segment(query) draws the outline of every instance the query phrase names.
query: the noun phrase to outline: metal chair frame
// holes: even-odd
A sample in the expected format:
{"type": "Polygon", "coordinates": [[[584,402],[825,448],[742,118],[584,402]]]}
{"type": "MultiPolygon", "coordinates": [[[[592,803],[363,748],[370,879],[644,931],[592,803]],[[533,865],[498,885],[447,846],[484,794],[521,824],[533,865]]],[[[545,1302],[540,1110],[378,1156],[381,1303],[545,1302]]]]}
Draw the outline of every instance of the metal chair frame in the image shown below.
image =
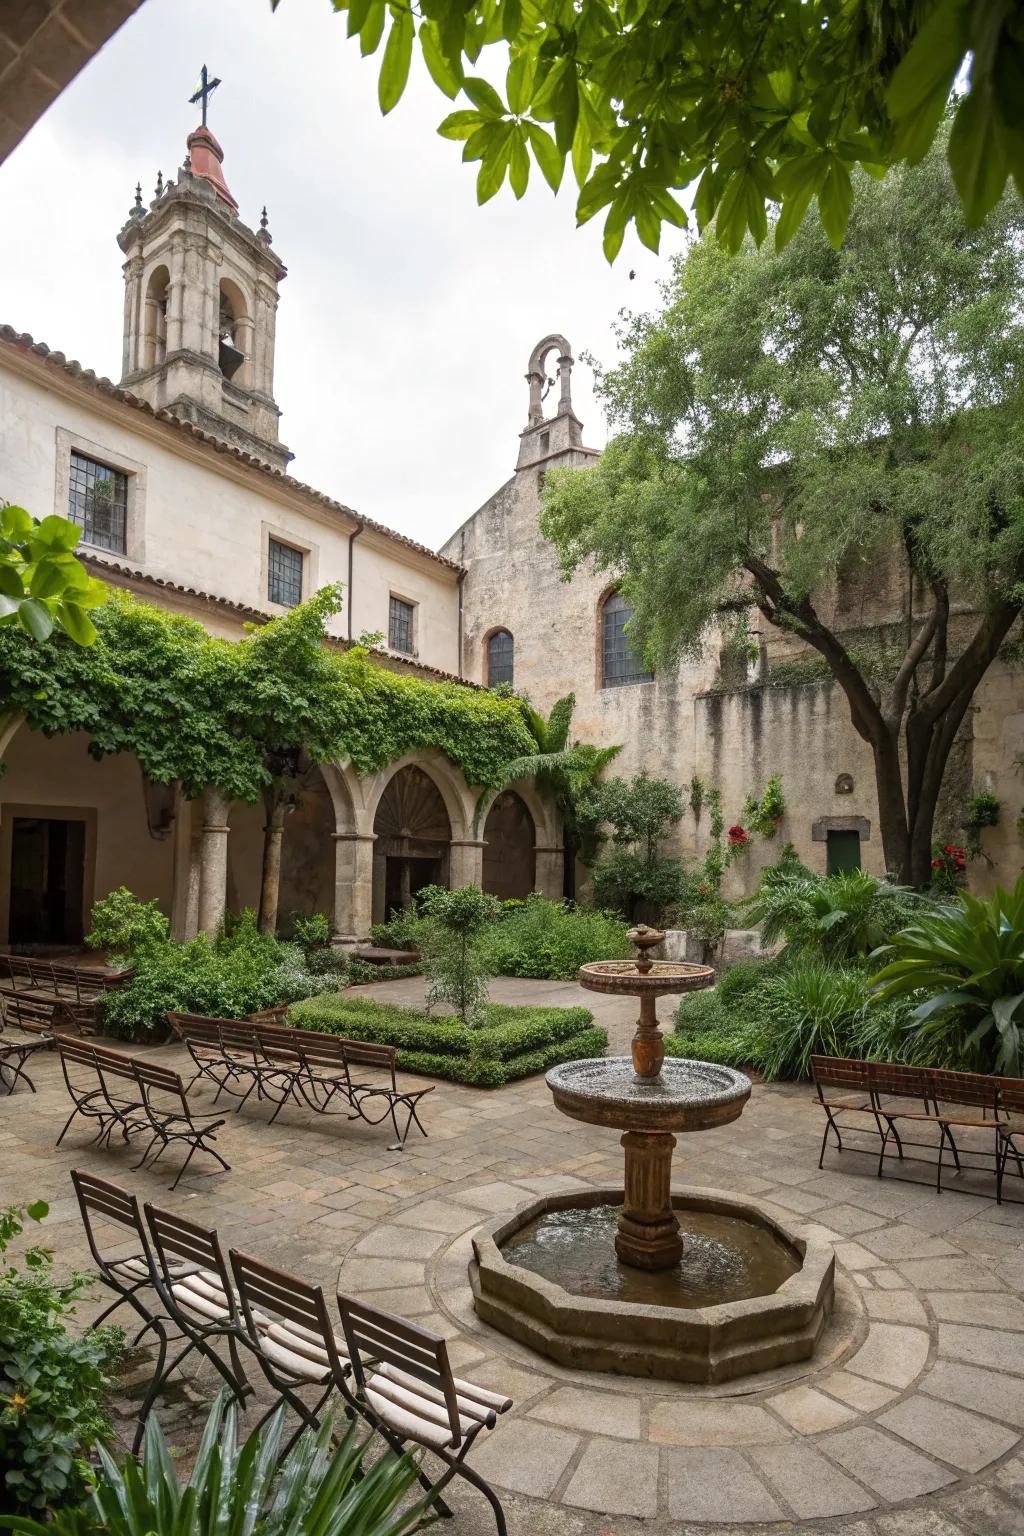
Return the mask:
{"type": "Polygon", "coordinates": [[[65,1083],[74,1106],[55,1143],[58,1147],[77,1115],[97,1121],[97,1133],[93,1139],[97,1145],[108,1143],[115,1128],[120,1128],[125,1142],[137,1127],[137,1119],[143,1111],[143,1102],[131,1058],[84,1041],[80,1038],[58,1034],[54,1037],[65,1083]],[[72,1067],[83,1067],[89,1074],[89,1088],[74,1080],[72,1067]],[[131,1083],[132,1092],[128,1095],[111,1089],[108,1078],[120,1084],[131,1083]]]}
{"type": "MultiPolygon", "coordinates": [[[[445,1471],[432,1482],[421,1468],[421,1483],[430,1491],[442,1515],[450,1511],[439,1495],[455,1476],[462,1477],[485,1496],[494,1514],[498,1536],[507,1536],[506,1518],[498,1496],[478,1471],[464,1460],[482,1430],[494,1428],[498,1414],[512,1405],[508,1398],[498,1408],[474,1399],[472,1383],[456,1381],[451,1370],[445,1339],[413,1323],[339,1294],[337,1300],[356,1385],[357,1402],[362,1413],[398,1455],[404,1453],[411,1443],[422,1447],[443,1462],[445,1471]],[[417,1438],[415,1420],[424,1420],[428,1413],[435,1428],[451,1435],[443,1444],[435,1433],[428,1438],[417,1438]],[[397,1409],[399,1423],[405,1420],[406,1432],[384,1418],[374,1399],[379,1403],[390,1400],[397,1409]],[[402,1380],[418,1389],[412,1394],[402,1380]]],[[[485,1394],[493,1402],[497,1394],[485,1394]]]]}
{"type": "Polygon", "coordinates": [[[1008,1116],[1020,1117],[1017,1123],[1009,1119],[1000,1122],[998,1129],[999,1144],[997,1168],[997,1204],[1003,1204],[1003,1185],[1008,1161],[1012,1156],[1016,1163],[1018,1176],[1024,1181],[1024,1158],[1021,1153],[1024,1146],[1024,1079],[1008,1079],[1001,1082],[1001,1103],[1008,1116]]]}
{"type": "Polygon", "coordinates": [[[188,1145],[188,1153],[169,1189],[174,1190],[188,1168],[195,1153],[201,1151],[213,1157],[225,1171],[230,1171],[230,1165],[217,1149],[209,1144],[226,1121],[211,1114],[194,1115],[188,1102],[185,1085],[177,1072],[152,1062],[131,1058],[151,1133],[150,1139],[136,1167],[141,1168],[147,1161],[154,1145],[160,1145],[150,1164],[151,1168],[170,1146],[183,1142],[188,1145]],[[155,1101],[155,1095],[171,1101],[173,1108],[155,1101]]]}

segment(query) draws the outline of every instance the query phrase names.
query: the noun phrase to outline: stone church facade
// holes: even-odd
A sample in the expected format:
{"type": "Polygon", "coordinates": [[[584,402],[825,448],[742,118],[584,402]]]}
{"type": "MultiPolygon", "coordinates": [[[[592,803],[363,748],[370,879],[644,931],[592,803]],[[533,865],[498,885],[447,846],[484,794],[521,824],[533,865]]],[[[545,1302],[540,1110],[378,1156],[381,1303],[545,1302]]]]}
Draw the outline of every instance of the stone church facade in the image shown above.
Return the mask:
{"type": "MultiPolygon", "coordinates": [[[[81,558],[102,578],[232,639],[337,580],[344,584],[344,609],[331,623],[332,638],[344,646],[368,631],[385,634],[374,655],[380,666],[477,687],[510,680],[544,711],[570,690],[576,694],[575,735],[596,744],[622,743],[618,772],[648,771],[687,786],[695,773],[721,787],[727,818],[774,772],[782,773],[789,810],[781,832],[811,866],[826,869],[841,845],[868,869],[882,871],[870,758],[853,731],[841,693],[827,683],[773,687],[771,672],[793,643],[752,623],[759,661],[737,679],[711,643],[700,660],[650,676],[628,642],[628,609],[607,574],[582,572],[566,585],[537,525],[544,476],[550,468],[594,464],[571,400],[572,351],[565,336],[546,336],[529,358],[527,411],[515,474],[436,553],[293,478],[273,389],[278,294],[286,273],[263,215],[253,228],[240,217],[215,136],[205,126],[190,135],[184,164],[147,206],[139,193],[118,239],[126,261],[122,377],[117,385],[12,328],[0,326],[0,497],[36,513],[69,516],[83,528],[81,558]],[[545,416],[545,387],[558,383],[554,411],[545,416]]],[[[281,910],[329,912],[338,940],[355,940],[423,883],[478,883],[502,896],[562,893],[564,860],[558,816],[530,783],[517,783],[478,813],[478,792],[440,752],[416,754],[362,780],[345,761],[310,769],[283,825],[267,828],[263,806],[229,805],[215,790],[190,803],[175,788],[147,783],[130,755],[94,762],[82,735],[45,739],[0,712],[0,948],[57,949],[79,945],[93,900],[122,884],[163,904],[179,937],[215,929],[225,910],[257,905],[266,836],[281,839],[281,910]]],[[[1021,862],[1015,824],[1022,793],[1013,763],[1024,751],[1024,692],[1013,666],[999,662],[988,675],[957,761],[956,790],[991,789],[1004,801],[1003,825],[987,833],[975,884],[1013,879],[1021,862]]],[[[885,622],[888,595],[837,593],[850,628],[885,622]]],[[[776,850],[768,844],[731,871],[737,891],[776,850]]],[[[705,829],[688,815],[678,830],[680,852],[699,853],[705,829]]]]}

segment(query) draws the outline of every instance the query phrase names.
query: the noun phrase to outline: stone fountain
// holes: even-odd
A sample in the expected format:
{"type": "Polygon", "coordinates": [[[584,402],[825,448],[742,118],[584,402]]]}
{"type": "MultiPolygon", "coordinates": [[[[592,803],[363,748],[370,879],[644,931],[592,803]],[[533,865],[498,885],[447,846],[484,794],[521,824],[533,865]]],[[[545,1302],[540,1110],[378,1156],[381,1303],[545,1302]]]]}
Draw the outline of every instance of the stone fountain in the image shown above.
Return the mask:
{"type": "Polygon", "coordinates": [[[676,1136],[723,1126],[739,1118],[751,1094],[750,1079],[728,1067],[666,1055],[655,1009],[658,997],[710,987],[715,979],[711,967],[653,960],[649,952],[665,935],[642,925],[628,935],[637,951],[636,961],[594,961],[578,971],[580,984],[591,991],[639,997],[640,1014],[629,1057],[593,1058],[551,1068],[546,1079],[557,1108],[572,1119],[622,1130],[625,1187],[545,1196],[476,1235],[470,1277],[479,1316],[565,1365],[709,1383],[806,1358],[812,1353],[833,1304],[834,1258],[831,1249],[809,1244],[788,1230],[755,1201],[707,1189],[672,1193],[671,1178],[676,1136]]]}

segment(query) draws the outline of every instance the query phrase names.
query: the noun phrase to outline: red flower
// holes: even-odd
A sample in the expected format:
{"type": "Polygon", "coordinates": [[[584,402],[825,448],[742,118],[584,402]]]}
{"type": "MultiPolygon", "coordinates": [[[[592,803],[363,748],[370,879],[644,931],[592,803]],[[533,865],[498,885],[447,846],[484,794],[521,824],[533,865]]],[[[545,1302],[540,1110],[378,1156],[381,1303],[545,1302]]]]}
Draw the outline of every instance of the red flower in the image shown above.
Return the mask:
{"type": "Polygon", "coordinates": [[[931,866],[934,869],[938,869],[942,868],[942,861],[937,858],[932,861],[931,866]]]}
{"type": "Polygon", "coordinates": [[[946,854],[951,854],[954,852],[954,848],[952,844],[946,845],[945,850],[946,854]]]}
{"type": "Polygon", "coordinates": [[[749,836],[746,830],[740,825],[736,824],[728,829],[728,837],[729,843],[733,846],[741,846],[747,844],[749,840],[749,836]]]}

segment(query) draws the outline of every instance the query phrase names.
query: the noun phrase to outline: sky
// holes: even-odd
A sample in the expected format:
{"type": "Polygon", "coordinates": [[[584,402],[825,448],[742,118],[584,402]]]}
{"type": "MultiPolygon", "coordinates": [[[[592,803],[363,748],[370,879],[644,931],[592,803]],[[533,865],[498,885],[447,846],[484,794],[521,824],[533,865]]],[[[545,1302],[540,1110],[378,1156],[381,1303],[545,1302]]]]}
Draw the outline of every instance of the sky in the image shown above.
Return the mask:
{"type": "Polygon", "coordinates": [[[275,394],[282,411],[281,436],[296,455],[290,472],[323,492],[435,548],[509,478],[527,413],[526,365],[535,342],[553,331],[566,335],[574,349],[573,400],[589,446],[602,447],[608,434],[581,353],[614,361],[613,325],[619,310],[650,310],[683,234],[667,228],[657,257],[629,235],[613,268],[600,252],[601,217],[576,230],[572,170],[555,198],[534,167],[525,198],[517,204],[508,186],[483,208],[476,206],[475,167],[461,164],[461,146],[439,138],[435,126],[452,107],[434,87],[417,57],[405,97],[385,119],[376,100],[378,58],[363,60],[327,0],[283,0],[274,14],[268,0],[148,0],[69,86],[0,169],[0,319],[116,381],[120,374],[123,288],[116,234],[130,212],[137,180],[150,200],[158,171],[175,174],[198,113],[188,102],[203,63],[224,82],[211,100],[209,121],[225,152],[224,173],[246,223],[255,228],[266,203],[275,249],[289,269],[278,313],[275,394]]]}

